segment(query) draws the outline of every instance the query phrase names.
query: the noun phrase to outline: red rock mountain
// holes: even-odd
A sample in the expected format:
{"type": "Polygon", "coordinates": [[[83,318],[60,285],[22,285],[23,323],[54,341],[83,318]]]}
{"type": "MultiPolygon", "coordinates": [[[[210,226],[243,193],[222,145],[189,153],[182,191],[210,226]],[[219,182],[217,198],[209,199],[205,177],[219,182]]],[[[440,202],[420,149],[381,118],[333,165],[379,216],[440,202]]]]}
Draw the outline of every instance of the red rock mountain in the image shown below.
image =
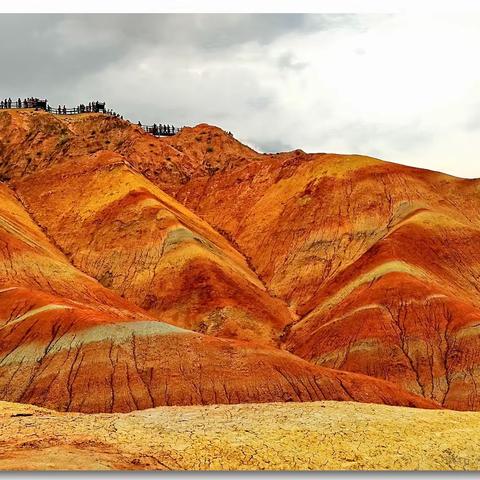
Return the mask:
{"type": "Polygon", "coordinates": [[[202,124],[169,138],[156,138],[125,121],[97,113],[66,117],[25,110],[0,112],[0,175],[4,183],[0,213],[0,331],[0,398],[75,411],[125,411],[163,404],[227,403],[327,399],[350,399],[390,404],[480,410],[480,309],[480,242],[480,182],[397,165],[367,157],[293,152],[271,155],[258,154],[218,128],[202,124]]]}
{"type": "Polygon", "coordinates": [[[435,408],[434,403],[403,391],[393,384],[364,376],[318,367],[279,349],[264,347],[259,344],[222,339],[200,334],[159,321],[71,265],[33,222],[8,187],[1,186],[0,194],[0,397],[5,400],[35,404],[59,410],[90,412],[121,412],[166,405],[318,400],[323,399],[349,400],[435,408]]]}

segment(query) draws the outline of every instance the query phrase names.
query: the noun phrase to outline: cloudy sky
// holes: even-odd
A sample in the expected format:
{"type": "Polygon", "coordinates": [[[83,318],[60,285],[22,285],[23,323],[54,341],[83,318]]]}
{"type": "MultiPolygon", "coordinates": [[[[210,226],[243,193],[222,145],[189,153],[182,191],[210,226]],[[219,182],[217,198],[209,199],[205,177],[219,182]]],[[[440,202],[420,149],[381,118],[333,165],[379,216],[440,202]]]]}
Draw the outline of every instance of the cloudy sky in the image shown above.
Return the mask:
{"type": "Polygon", "coordinates": [[[428,168],[464,177],[480,177],[480,63],[478,59],[480,40],[480,14],[416,15],[303,15],[269,14],[235,15],[231,14],[87,15],[0,15],[0,96],[22,97],[31,96],[46,97],[52,105],[65,104],[71,106],[94,99],[104,99],[109,106],[133,121],[194,125],[205,121],[233,132],[236,137],[260,151],[270,152],[301,148],[308,152],[360,153],[396,162],[428,168]]]}

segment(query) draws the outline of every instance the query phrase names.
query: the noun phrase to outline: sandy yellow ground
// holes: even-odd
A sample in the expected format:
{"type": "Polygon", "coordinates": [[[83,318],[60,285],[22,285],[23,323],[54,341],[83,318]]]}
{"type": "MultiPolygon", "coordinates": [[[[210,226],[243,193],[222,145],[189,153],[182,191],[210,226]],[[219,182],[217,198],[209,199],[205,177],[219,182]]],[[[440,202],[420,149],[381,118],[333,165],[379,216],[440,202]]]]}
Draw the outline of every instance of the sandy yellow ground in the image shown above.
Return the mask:
{"type": "Polygon", "coordinates": [[[426,410],[358,403],[336,402],[234,405],[198,407],[164,407],[125,414],[61,414],[30,406],[0,402],[0,469],[9,469],[294,469],[480,469],[480,413],[426,410]]]}

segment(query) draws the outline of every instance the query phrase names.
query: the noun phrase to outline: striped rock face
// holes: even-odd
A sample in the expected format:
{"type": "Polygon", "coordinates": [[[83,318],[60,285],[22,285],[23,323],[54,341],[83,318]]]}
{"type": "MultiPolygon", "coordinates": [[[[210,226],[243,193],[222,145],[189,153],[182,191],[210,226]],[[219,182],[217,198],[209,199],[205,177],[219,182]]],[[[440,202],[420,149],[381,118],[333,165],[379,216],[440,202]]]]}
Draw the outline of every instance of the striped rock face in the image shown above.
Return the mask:
{"type": "Polygon", "coordinates": [[[159,405],[313,400],[322,399],[369,401],[389,404],[479,410],[480,320],[479,183],[384,162],[368,157],[292,152],[275,155],[259,155],[219,129],[202,124],[167,139],[156,139],[129,123],[99,114],[81,115],[67,119],[40,112],[0,112],[0,174],[13,191],[1,186],[0,218],[0,399],[29,402],[60,410],[97,411],[126,411],[159,405]]]}
{"type": "Polygon", "coordinates": [[[71,265],[32,220],[15,197],[5,186],[0,186],[0,399],[34,404],[63,411],[98,412],[122,412],[162,405],[175,405],[285,401],[301,401],[325,399],[350,400],[436,408],[437,404],[403,391],[390,383],[315,366],[286,352],[252,343],[224,340],[196,333],[157,320],[71,265]]]}
{"type": "Polygon", "coordinates": [[[480,391],[477,387],[480,373],[480,288],[480,181],[462,180],[440,174],[387,163],[366,156],[310,155],[294,152],[248,164],[231,172],[220,172],[211,179],[193,179],[179,190],[177,198],[230,238],[234,238],[238,247],[250,260],[250,264],[270,291],[287,302],[298,318],[289,327],[284,338],[288,350],[316,364],[358,372],[393,381],[402,387],[456,409],[480,409],[480,391]],[[225,200],[229,195],[240,200],[234,210],[225,200]]]}
{"type": "Polygon", "coordinates": [[[205,222],[132,169],[120,156],[106,152],[60,164],[32,174],[16,184],[16,190],[38,222],[77,268],[95,278],[106,287],[141,307],[160,320],[203,333],[278,345],[279,336],[290,319],[290,313],[283,302],[270,296],[243,256],[205,222]]]}

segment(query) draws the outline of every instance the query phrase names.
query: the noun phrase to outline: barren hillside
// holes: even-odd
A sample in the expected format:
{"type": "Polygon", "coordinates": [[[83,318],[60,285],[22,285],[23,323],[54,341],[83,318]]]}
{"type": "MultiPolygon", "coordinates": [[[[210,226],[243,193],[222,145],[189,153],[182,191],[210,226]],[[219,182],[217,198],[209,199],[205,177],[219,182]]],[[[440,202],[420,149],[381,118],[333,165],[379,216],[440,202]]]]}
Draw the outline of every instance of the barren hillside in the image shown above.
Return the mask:
{"type": "Polygon", "coordinates": [[[289,400],[347,399],[399,405],[440,406],[462,410],[479,410],[480,325],[480,183],[355,155],[307,154],[299,150],[278,154],[260,155],[220,129],[203,124],[168,138],[155,138],[129,122],[101,114],[86,114],[69,117],[25,110],[0,112],[0,175],[3,180],[0,231],[2,238],[0,307],[4,311],[1,366],[2,399],[48,406],[59,410],[124,411],[166,404],[228,403],[289,400]],[[95,403],[88,392],[102,392],[95,403]]]}

